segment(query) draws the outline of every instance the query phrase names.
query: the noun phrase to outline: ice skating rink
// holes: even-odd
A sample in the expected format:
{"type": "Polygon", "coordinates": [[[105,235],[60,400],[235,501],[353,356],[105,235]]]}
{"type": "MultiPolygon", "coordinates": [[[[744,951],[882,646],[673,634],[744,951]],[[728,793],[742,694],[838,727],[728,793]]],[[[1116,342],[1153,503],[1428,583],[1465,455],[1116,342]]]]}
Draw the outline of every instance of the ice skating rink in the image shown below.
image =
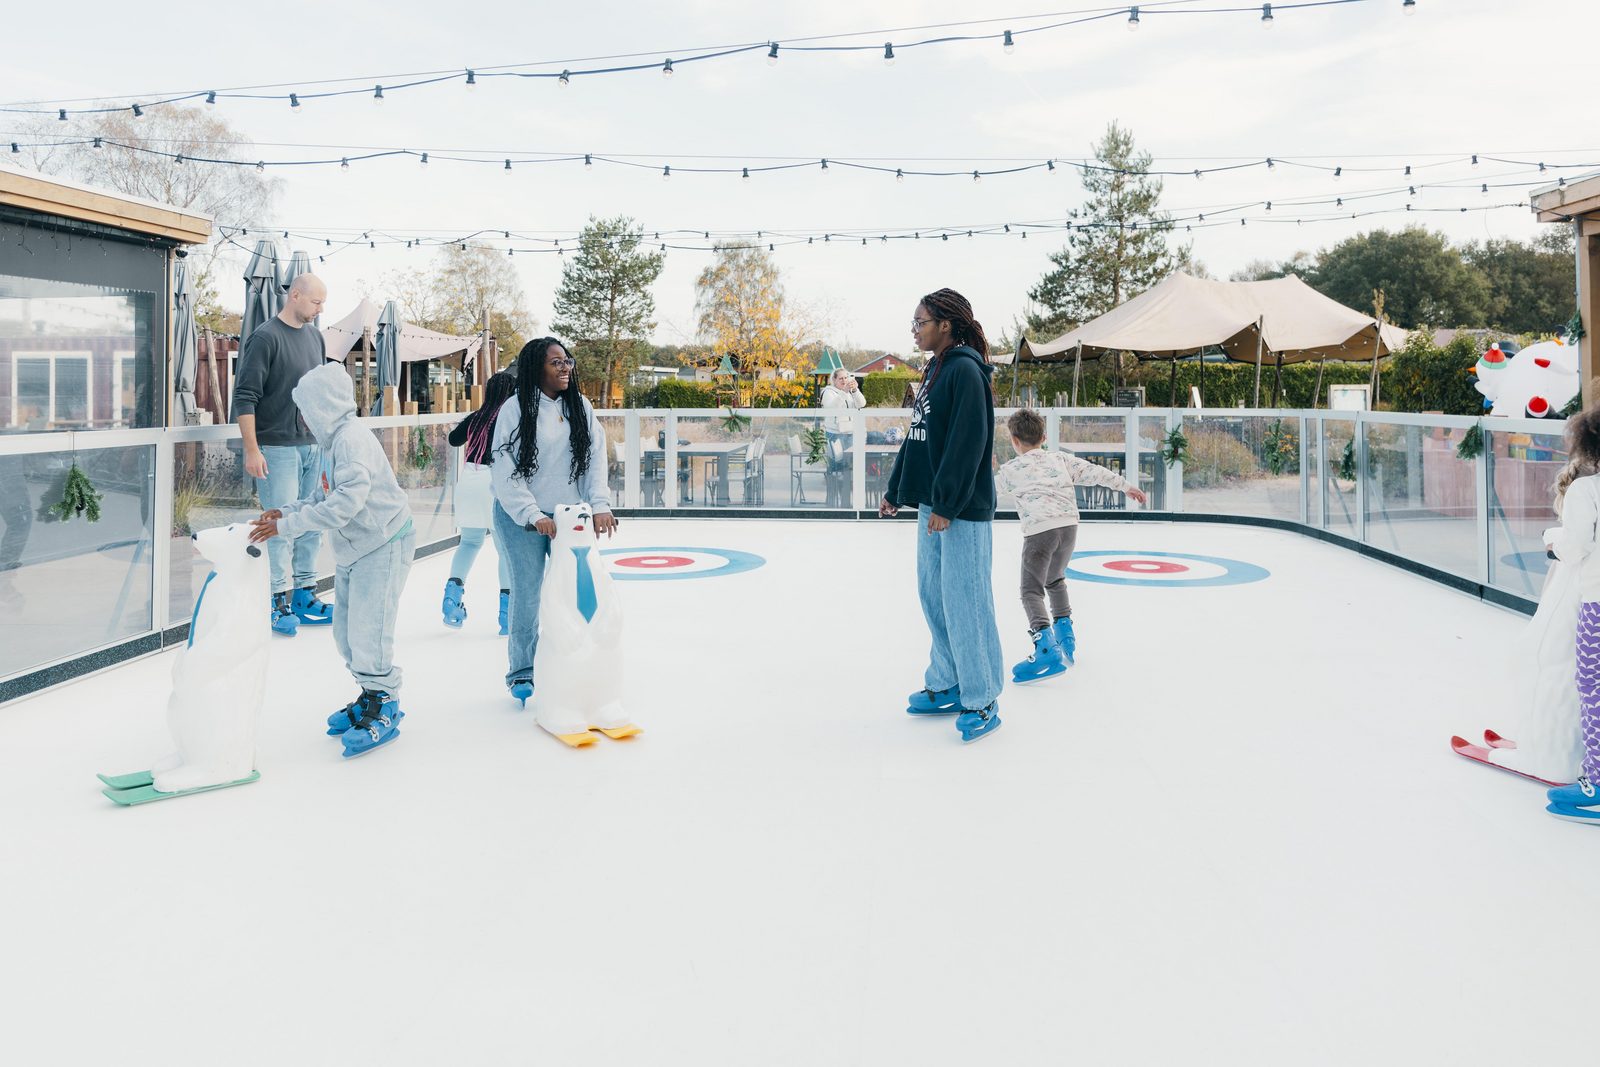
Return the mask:
{"type": "MultiPolygon", "coordinates": [[[[448,553],[413,569],[397,638],[406,716],[398,743],[348,763],[322,721],[355,693],[324,628],[277,640],[261,730],[259,783],[125,810],[102,798],[94,773],[140,770],[165,751],[169,653],[1,708],[0,1059],[13,1064],[1258,1064],[1524,1064],[1588,1054],[1600,833],[1546,816],[1541,788],[1451,756],[1447,738],[1509,723],[1491,698],[1521,617],[1298,534],[1244,527],[1098,523],[1083,528],[1078,547],[1102,574],[1180,585],[1072,583],[1080,664],[1065,676],[1002,695],[1000,731],[964,748],[949,718],[911,719],[902,698],[920,685],[927,640],[915,597],[912,524],[625,519],[613,548],[654,550],[637,570],[658,575],[708,564],[687,549],[753,552],[766,564],[740,573],[620,584],[628,612],[626,695],[644,735],[574,751],[540,732],[503,692],[491,548],[468,583],[466,628],[447,631],[438,612],[448,553]],[[1240,585],[1197,580],[1249,570],[1153,553],[1215,556],[1270,572],[1240,585]]],[[[997,525],[995,589],[1009,663],[1028,645],[1014,590],[1020,530],[997,525]]]]}

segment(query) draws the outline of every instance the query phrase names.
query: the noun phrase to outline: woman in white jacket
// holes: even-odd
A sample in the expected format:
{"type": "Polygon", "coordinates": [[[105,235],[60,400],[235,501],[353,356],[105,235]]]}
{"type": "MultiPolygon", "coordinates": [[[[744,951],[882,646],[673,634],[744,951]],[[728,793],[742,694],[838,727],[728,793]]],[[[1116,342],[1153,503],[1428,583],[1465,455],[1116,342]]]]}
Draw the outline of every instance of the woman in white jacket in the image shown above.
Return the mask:
{"type": "Polygon", "coordinates": [[[834,371],[828,384],[822,391],[820,403],[824,409],[841,410],[846,413],[826,416],[823,421],[827,447],[828,506],[842,505],[848,497],[847,481],[849,438],[853,429],[854,416],[848,413],[865,408],[865,400],[853,375],[841,368],[834,371]]]}

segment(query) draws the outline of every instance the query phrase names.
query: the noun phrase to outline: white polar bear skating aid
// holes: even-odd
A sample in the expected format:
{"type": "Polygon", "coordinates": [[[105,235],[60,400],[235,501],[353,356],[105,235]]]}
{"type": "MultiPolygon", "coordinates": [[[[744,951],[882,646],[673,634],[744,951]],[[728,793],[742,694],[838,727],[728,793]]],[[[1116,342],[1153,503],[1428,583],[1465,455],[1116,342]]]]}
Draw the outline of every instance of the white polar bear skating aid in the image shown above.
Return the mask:
{"type": "Polygon", "coordinates": [[[538,725],[573,747],[593,743],[595,729],[617,740],[640,732],[622,708],[622,608],[617,591],[603,561],[592,528],[593,511],[587,504],[557,506],[553,518],[556,529],[546,567],[540,603],[540,629],[534,670],[537,686],[534,709],[538,725]]]}
{"type": "Polygon", "coordinates": [[[271,585],[265,547],[249,543],[251,525],[239,523],[201,531],[192,536],[198,552],[215,567],[198,594],[186,647],[179,652],[173,671],[167,718],[178,751],[155,764],[149,771],[117,776],[100,775],[107,796],[121,805],[136,804],[254,781],[257,727],[269,661],[270,624],[259,608],[271,585]]]}

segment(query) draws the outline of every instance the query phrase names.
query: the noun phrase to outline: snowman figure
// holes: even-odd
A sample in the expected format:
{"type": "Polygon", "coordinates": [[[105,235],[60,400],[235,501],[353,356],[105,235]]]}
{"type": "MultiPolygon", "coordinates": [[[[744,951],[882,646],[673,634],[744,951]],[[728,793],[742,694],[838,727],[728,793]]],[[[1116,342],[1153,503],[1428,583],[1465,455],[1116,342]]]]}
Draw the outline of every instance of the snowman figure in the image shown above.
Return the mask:
{"type": "Polygon", "coordinates": [[[1474,367],[1477,378],[1476,388],[1485,397],[1484,406],[1493,416],[1546,418],[1561,410],[1577,395],[1580,386],[1577,347],[1555,340],[1532,345],[1508,357],[1496,343],[1491,345],[1474,367]]]}

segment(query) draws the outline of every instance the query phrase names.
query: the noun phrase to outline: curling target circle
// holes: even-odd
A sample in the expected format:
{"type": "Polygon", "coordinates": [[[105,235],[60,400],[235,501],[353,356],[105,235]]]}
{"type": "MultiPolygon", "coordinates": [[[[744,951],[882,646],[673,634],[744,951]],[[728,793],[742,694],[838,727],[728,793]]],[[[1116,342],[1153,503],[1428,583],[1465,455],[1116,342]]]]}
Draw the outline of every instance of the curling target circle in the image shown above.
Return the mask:
{"type": "Polygon", "coordinates": [[[766,562],[763,557],[735,550],[694,547],[658,547],[651,547],[601,550],[609,571],[614,580],[629,581],[678,580],[730,575],[759,568],[766,562]]]}
{"type": "Polygon", "coordinates": [[[1266,569],[1253,564],[1218,557],[1166,552],[1088,551],[1074,554],[1065,572],[1069,579],[1108,584],[1151,587],[1210,587],[1250,583],[1266,579],[1271,574],[1266,569]]]}

